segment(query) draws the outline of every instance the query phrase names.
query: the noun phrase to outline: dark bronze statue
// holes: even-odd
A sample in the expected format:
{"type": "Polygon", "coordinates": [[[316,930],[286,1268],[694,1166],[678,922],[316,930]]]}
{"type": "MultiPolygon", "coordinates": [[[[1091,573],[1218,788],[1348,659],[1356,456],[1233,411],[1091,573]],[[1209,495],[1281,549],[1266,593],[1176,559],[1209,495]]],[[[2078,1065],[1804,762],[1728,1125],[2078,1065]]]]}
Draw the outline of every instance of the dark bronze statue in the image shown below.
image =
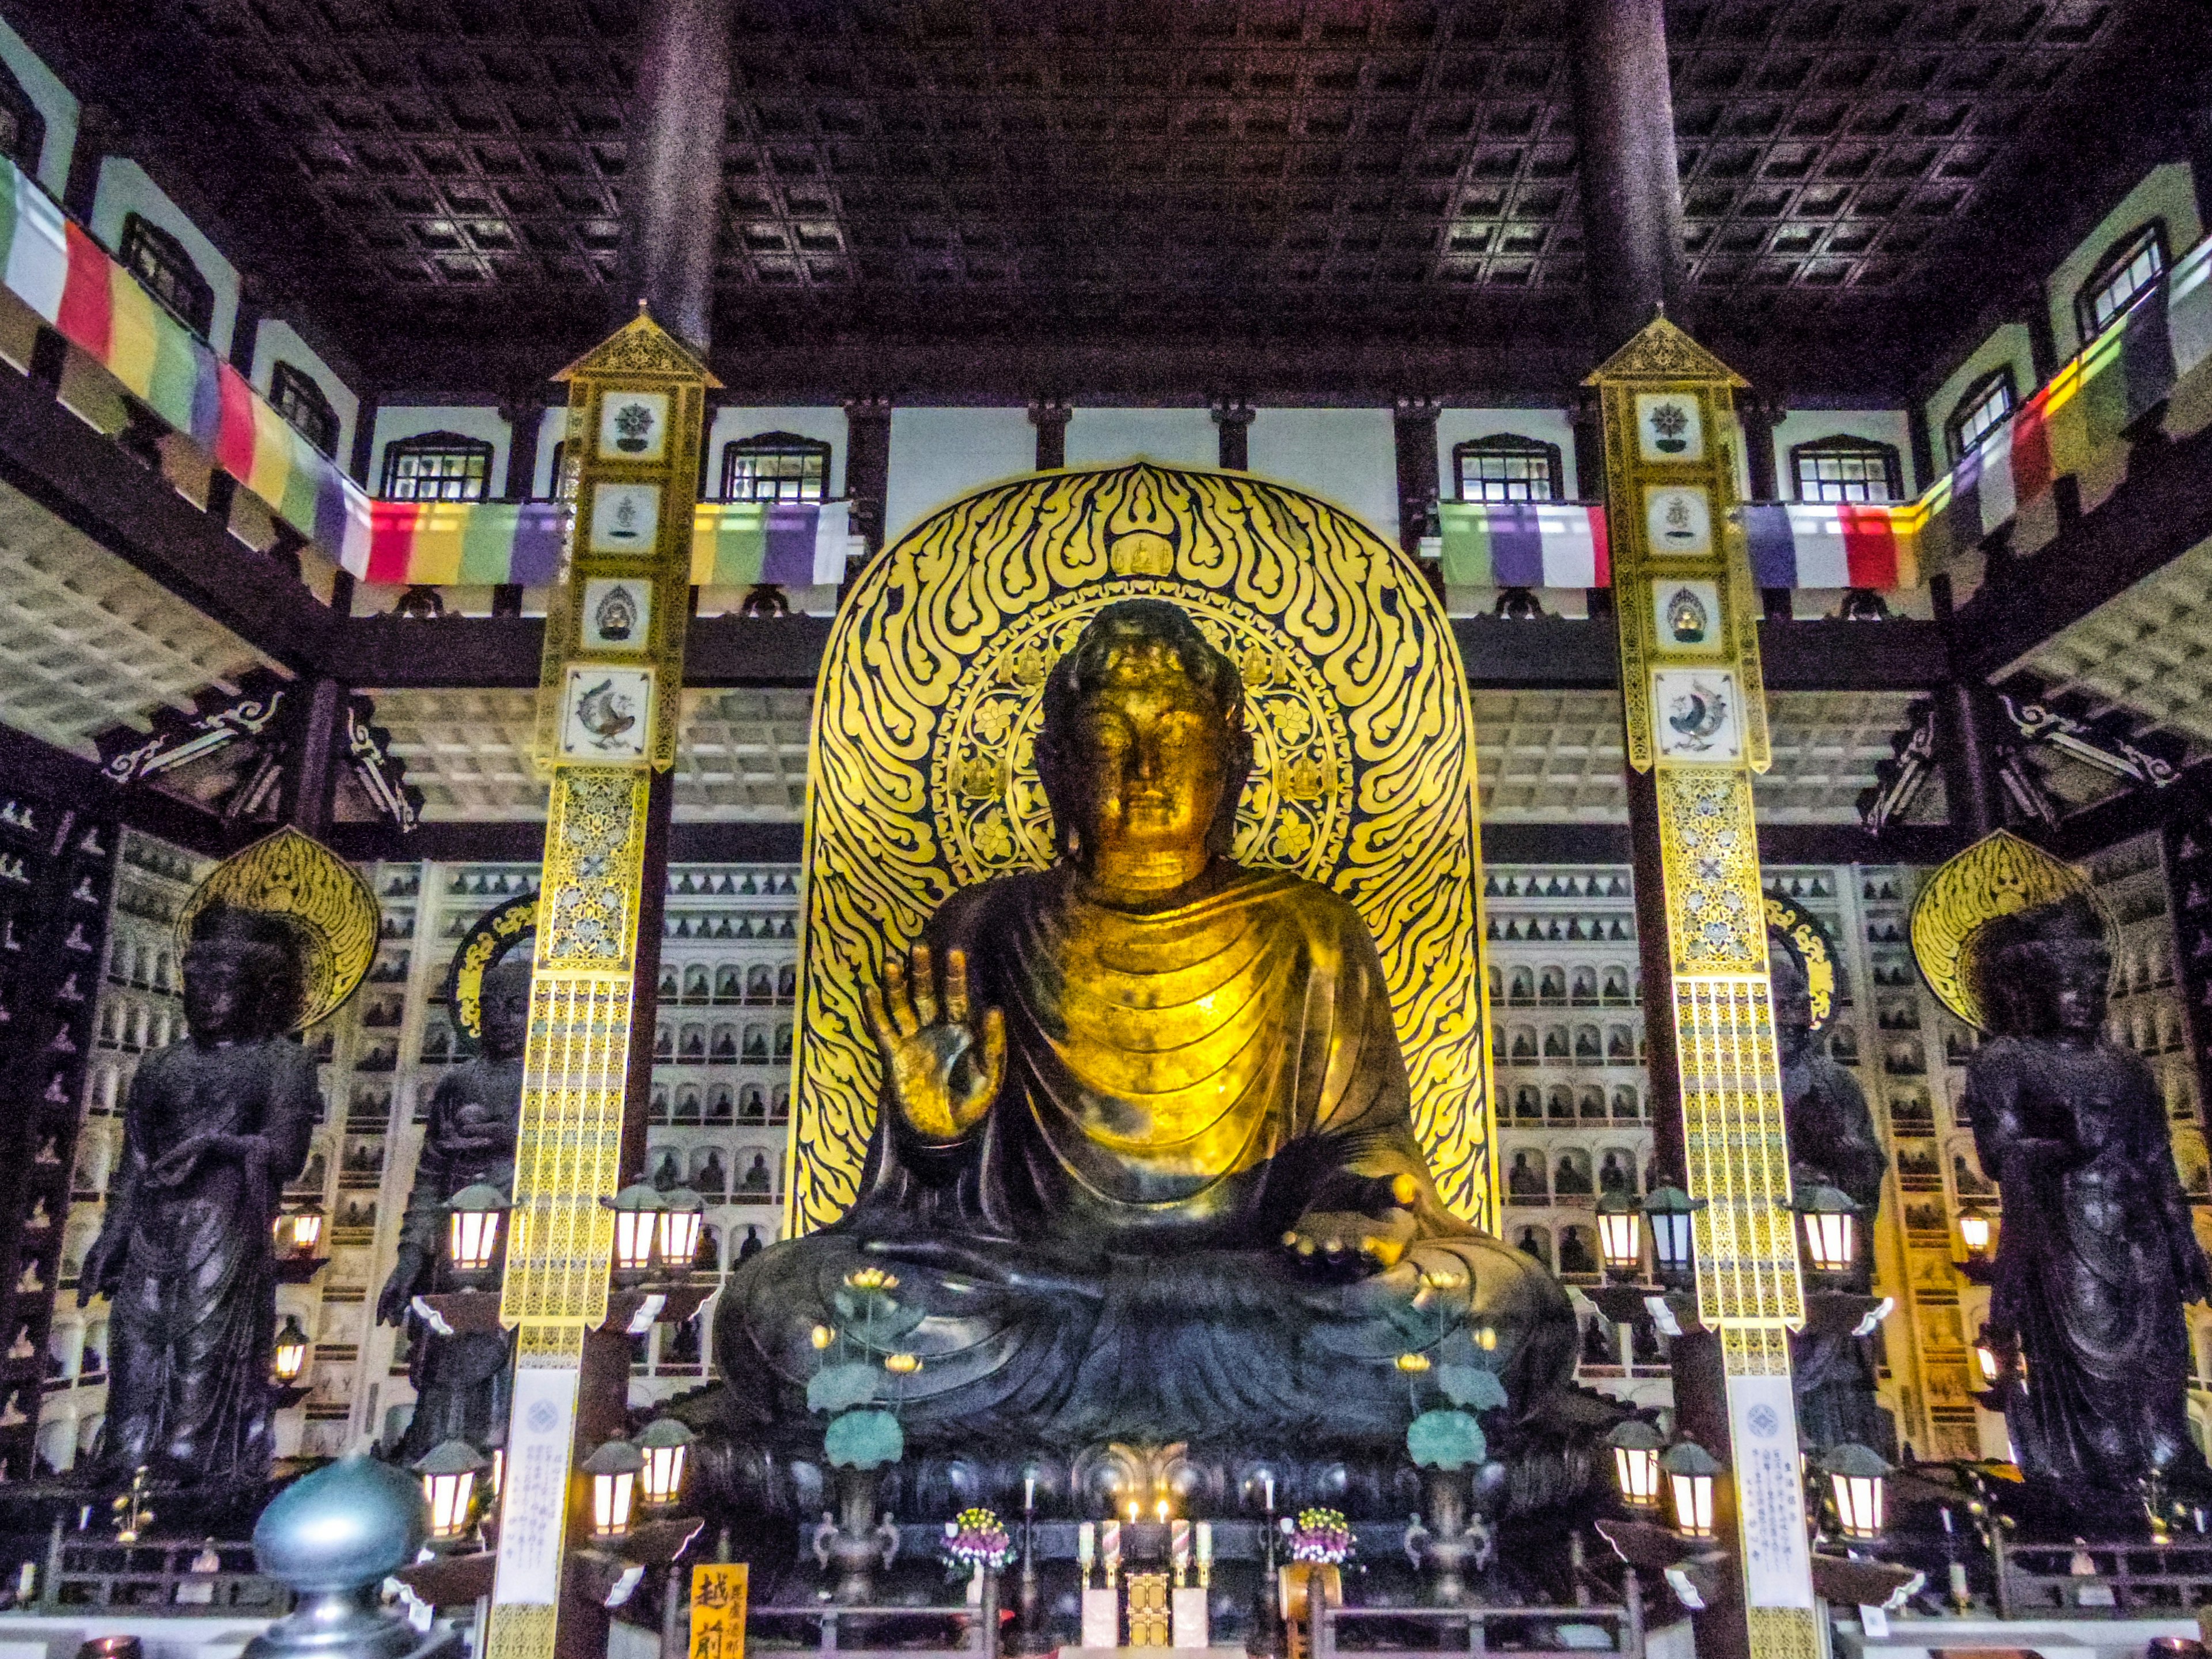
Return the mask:
{"type": "Polygon", "coordinates": [[[110,1382],[98,1480],[122,1482],[146,1465],[156,1484],[248,1485],[266,1477],[271,1456],[270,1367],[274,1324],[273,1228],[284,1185],[301,1173],[319,1107],[313,1060],[288,1032],[301,1009],[299,943],[285,922],[270,915],[215,904],[195,918],[182,967],[188,1038],[150,1054],[135,1073],[125,1111],[125,1151],[102,1228],[82,1268],[80,1306],[96,1291],[110,1298],[110,1382]]]}
{"type": "MultiPolygon", "coordinates": [[[[448,1200],[471,1184],[489,1184],[511,1198],[532,976],[527,951],[517,951],[483,973],[480,994],[481,1053],[447,1071],[432,1095],[425,1137],[402,1224],[396,1262],[377,1304],[378,1320],[397,1325],[408,1319],[411,1299],[431,1286],[445,1247],[448,1200]]],[[[460,1438],[484,1449],[503,1443],[511,1385],[512,1338],[501,1332],[462,1332],[448,1336],[435,1335],[416,1322],[410,1376],[417,1394],[414,1414],[397,1455],[402,1462],[413,1461],[448,1439],[460,1438]]]]}
{"type": "Polygon", "coordinates": [[[716,1328],[726,1375],[780,1382],[735,1402],[789,1425],[804,1419],[798,1395],[817,1364],[809,1330],[836,1322],[849,1275],[882,1269],[926,1318],[901,1340],[920,1363],[899,1385],[908,1443],[1079,1446],[1107,1439],[1395,1443],[1406,1431],[1408,1393],[1395,1358],[1466,1328],[1519,1413],[1541,1404],[1571,1374],[1577,1331],[1565,1292],[1543,1267],[1455,1218],[1439,1200],[1409,1121],[1407,1077],[1374,942],[1350,903],[1316,883],[1233,863],[1226,851],[1252,752],[1238,672],[1172,605],[1134,599],[1104,609],[1048,676],[1036,753],[1062,855],[1052,869],[1000,878],[955,894],[866,1000],[886,1076],[860,1199],[833,1228],[764,1249],[734,1273],[716,1328]]]}
{"type": "MultiPolygon", "coordinates": [[[[1856,1231],[1857,1258],[1846,1288],[1863,1294],[1873,1283],[1872,1238],[1887,1164],[1866,1098],[1854,1075],[1828,1055],[1821,1033],[1816,1030],[1807,969],[1784,936],[1770,932],[1772,1000],[1794,1186],[1801,1192],[1814,1183],[1834,1188],[1861,1206],[1856,1231]]],[[[1887,1454],[1893,1452],[1894,1424],[1877,1402],[1875,1374],[1867,1340],[1843,1329],[1808,1329],[1791,1343],[1799,1435],[1817,1450],[1853,1443],[1887,1454]]]]}
{"type": "Polygon", "coordinates": [[[2188,1433],[2185,1401],[2191,1360],[2183,1306],[2212,1290],[2174,1161],[2160,1094],[2143,1060],[2105,1037],[2111,955],[2102,919],[2083,896],[1996,918],[1976,935],[1966,966],[1990,1034],[1970,1064],[1966,1094],[1982,1166],[1998,1179],[2002,1212],[1990,1322],[2000,1346],[2015,1344],[2025,1362],[2025,1386],[2008,1389],[2007,1421],[2022,1471],[2075,1512],[2140,1513],[2138,1483],[2153,1474],[2201,1488],[2207,1473],[2188,1433]]]}

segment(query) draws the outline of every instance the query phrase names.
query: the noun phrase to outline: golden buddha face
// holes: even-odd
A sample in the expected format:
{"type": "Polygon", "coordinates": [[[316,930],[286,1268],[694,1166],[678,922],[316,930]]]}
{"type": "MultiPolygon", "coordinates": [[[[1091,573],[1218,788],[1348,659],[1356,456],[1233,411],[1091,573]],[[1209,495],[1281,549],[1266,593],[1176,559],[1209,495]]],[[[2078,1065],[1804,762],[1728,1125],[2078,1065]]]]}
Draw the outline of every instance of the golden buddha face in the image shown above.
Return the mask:
{"type": "Polygon", "coordinates": [[[1172,892],[1200,875],[1214,853],[1226,850],[1234,807],[1251,759],[1242,726],[1243,696],[1234,665],[1206,645],[1184,614],[1170,604],[1150,599],[1120,602],[1101,612],[1052,677],[1037,755],[1065,852],[1102,898],[1134,903],[1172,892]]]}
{"type": "Polygon", "coordinates": [[[1174,649],[1163,642],[1121,645],[1112,653],[1103,681],[1079,707],[1066,758],[1074,827],[1073,852],[1076,864],[1103,890],[1133,894],[1173,890],[1194,878],[1208,862],[1208,837],[1228,782],[1222,715],[1205,690],[1194,683],[1174,649]]]}

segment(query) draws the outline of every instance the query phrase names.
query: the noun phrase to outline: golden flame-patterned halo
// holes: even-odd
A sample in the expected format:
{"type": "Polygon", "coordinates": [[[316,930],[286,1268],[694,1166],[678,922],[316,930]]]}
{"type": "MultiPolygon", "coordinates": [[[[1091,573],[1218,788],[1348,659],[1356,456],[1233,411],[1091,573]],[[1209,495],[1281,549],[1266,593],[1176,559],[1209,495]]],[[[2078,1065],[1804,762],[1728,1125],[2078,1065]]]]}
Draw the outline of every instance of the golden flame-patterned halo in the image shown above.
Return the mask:
{"type": "Polygon", "coordinates": [[[471,1042],[482,1041],[482,989],[484,975],[522,941],[533,937],[541,896],[533,891],[505,900],[482,914],[471,927],[449,964],[446,984],[447,1004],[457,1028],[471,1042]]]}
{"type": "Polygon", "coordinates": [[[321,1021],[339,1008],[362,981],[374,957],[380,927],[380,908],[368,884],[351,865],[305,834],[287,825],[221,862],[193,890],[180,910],[175,930],[179,955],[189,946],[192,921],[207,907],[218,903],[275,916],[290,927],[300,945],[302,992],[301,1011],[289,1029],[301,1030],[321,1021]]]}
{"type": "Polygon", "coordinates": [[[1832,940],[1822,923],[1793,898],[1771,888],[1763,896],[1766,927],[1771,936],[1778,936],[1803,965],[1808,986],[1812,1032],[1817,1036],[1833,1021],[1838,977],[1837,957],[1832,940]]]}
{"type": "Polygon", "coordinates": [[[1910,938],[1916,963],[1932,991],[1958,1017],[1980,1030],[1989,1027],[1973,986],[1973,955],[1978,937],[1987,925],[2001,917],[2081,895],[2094,903],[2109,934],[2113,923],[2082,872],[2006,830],[1997,830],[1952,858],[1936,870],[1917,896],[1910,916],[1910,938]]]}
{"type": "Polygon", "coordinates": [[[1050,817],[1033,763],[1038,697],[1051,664],[1106,602],[1143,596],[1176,603],[1242,670],[1256,760],[1237,817],[1234,857],[1328,884],[1351,900],[1376,937],[1411,1079],[1413,1121],[1448,1205],[1478,1224],[1496,1220],[1480,946],[1482,933],[1474,727],[1464,675],[1449,625],[1420,570],[1399,548],[1344,510],[1295,489],[1240,473],[1138,463],[1030,475],[972,492],[923,519],[867,565],[838,612],[817,685],[809,772],[803,977],[788,1182],[794,1232],[833,1221],[855,1196],[876,1107],[879,1060],[861,1018],[859,994],[953,890],[970,881],[1050,861],[1050,817]]]}

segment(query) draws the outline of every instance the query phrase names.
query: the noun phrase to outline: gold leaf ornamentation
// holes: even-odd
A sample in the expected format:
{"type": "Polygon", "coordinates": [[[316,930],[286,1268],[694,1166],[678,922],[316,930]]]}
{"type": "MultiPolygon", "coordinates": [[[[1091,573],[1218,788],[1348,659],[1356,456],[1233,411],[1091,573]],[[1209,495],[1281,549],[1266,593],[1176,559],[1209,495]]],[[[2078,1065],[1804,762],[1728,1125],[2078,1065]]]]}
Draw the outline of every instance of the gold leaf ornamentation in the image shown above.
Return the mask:
{"type": "Polygon", "coordinates": [[[223,860],[192,890],[178,917],[176,939],[180,955],[188,945],[192,921],[205,908],[216,903],[276,916],[289,927],[299,944],[302,976],[301,1007],[290,1029],[299,1030],[324,1019],[343,1005],[360,983],[374,957],[380,923],[380,909],[374,894],[355,867],[298,830],[286,826],[223,860]]]}
{"type": "MultiPolygon", "coordinates": [[[[1976,1029],[1987,1029],[1985,1016],[1974,991],[1971,967],[1975,939],[1984,927],[2000,917],[2083,895],[2104,912],[2087,878],[2078,870],[2008,831],[2000,829],[1960,852],[1936,871],[1915,899],[1910,919],[1910,938],[1916,962],[1932,990],[1950,1010],[1976,1029]]],[[[2112,932],[2112,918],[2105,915],[2107,933],[2112,932]]]]}
{"type": "Polygon", "coordinates": [[[860,993],[957,888],[1054,857],[1052,818],[1036,772],[1034,746],[1046,673],[1097,611],[1110,601],[1149,595],[1174,602],[1244,669],[1256,761],[1237,815],[1235,857],[1322,881],[1352,900],[1376,938],[1412,1079],[1414,1122],[1448,1202],[1478,1224],[1493,1219],[1473,726],[1462,669],[1449,625],[1424,577],[1400,550],[1338,507],[1252,476],[1136,465],[1043,473],[974,493],[924,520],[865,569],[834,626],[816,702],[807,836],[805,962],[789,1185],[793,1231],[826,1224],[853,1200],[876,1108],[878,1060],[860,1018],[860,993]]]}

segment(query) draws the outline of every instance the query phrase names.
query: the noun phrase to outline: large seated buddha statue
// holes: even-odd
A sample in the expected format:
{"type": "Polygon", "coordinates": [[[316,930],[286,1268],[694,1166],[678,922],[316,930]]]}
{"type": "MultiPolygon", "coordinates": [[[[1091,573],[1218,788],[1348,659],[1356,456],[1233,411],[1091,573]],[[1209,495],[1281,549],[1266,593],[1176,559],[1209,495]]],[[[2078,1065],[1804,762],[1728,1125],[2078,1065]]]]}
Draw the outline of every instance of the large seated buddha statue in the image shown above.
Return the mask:
{"type": "Polygon", "coordinates": [[[1173,603],[1133,599],[1102,609],[1046,678],[1036,754],[1059,854],[1048,868],[999,876],[956,891],[863,1000],[884,1079],[858,1198],[832,1225],[763,1250],[733,1274],[716,1326],[733,1410],[763,1431],[802,1425],[818,1328],[852,1324],[853,1286],[888,1281],[917,1324],[902,1332],[898,1408],[910,1446],[1000,1443],[1066,1449],[1111,1440],[1383,1446],[1405,1434],[1409,1394],[1398,1357],[1452,1341],[1505,1386],[1510,1418],[1540,1407],[1571,1376],[1577,1328],[1565,1291],[1539,1264],[1459,1220],[1441,1200],[1409,1118],[1409,1085],[1376,942],[1352,903],[1317,882],[1231,861],[1228,837],[1252,757],[1241,673],[1173,603]]]}

